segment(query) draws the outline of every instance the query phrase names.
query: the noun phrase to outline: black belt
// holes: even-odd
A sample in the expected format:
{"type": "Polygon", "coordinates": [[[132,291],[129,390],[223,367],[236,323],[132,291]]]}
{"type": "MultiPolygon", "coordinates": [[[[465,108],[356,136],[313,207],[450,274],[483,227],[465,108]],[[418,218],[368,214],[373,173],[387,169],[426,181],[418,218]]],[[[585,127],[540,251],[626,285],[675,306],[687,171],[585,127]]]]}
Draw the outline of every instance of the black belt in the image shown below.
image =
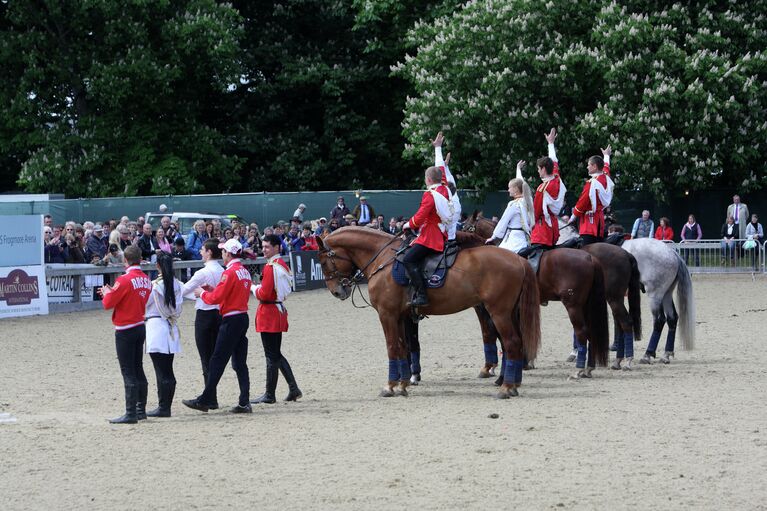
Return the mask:
{"type": "Polygon", "coordinates": [[[280,304],[281,306],[282,302],[280,301],[260,301],[261,304],[276,304],[274,305],[280,304]]]}
{"type": "Polygon", "coordinates": [[[158,316],[149,316],[145,317],[144,321],[146,321],[150,319],[154,319],[156,318],[163,319],[162,317],[157,315],[158,316]]]}
{"type": "Polygon", "coordinates": [[[506,229],[508,230],[507,231],[519,230],[521,231],[525,230],[521,227],[510,227],[506,229]]]}

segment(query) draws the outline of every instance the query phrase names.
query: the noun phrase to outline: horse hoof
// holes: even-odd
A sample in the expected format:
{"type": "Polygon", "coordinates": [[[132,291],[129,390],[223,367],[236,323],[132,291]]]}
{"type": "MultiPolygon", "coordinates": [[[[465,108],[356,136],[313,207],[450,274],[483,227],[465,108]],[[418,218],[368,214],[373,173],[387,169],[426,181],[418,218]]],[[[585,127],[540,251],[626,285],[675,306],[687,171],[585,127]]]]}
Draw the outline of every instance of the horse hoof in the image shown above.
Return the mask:
{"type": "Polygon", "coordinates": [[[499,386],[500,387],[503,383],[503,376],[499,376],[495,381],[494,384],[495,386],[499,386]]]}
{"type": "Polygon", "coordinates": [[[380,397],[388,398],[389,397],[394,397],[395,393],[390,389],[386,388],[380,392],[380,397]]]}
{"type": "Polygon", "coordinates": [[[496,399],[509,399],[511,396],[509,391],[499,390],[496,395],[496,399]]]}
{"type": "Polygon", "coordinates": [[[410,378],[410,384],[414,386],[417,386],[420,379],[417,374],[413,374],[410,378]]]}
{"type": "Polygon", "coordinates": [[[664,356],[659,359],[659,360],[662,364],[666,364],[666,365],[670,364],[670,360],[668,357],[664,356]]]}
{"type": "Polygon", "coordinates": [[[610,367],[611,367],[612,370],[621,370],[621,359],[615,359],[610,367]]]}
{"type": "Polygon", "coordinates": [[[651,359],[649,355],[645,354],[639,361],[640,364],[644,364],[651,365],[651,359]]]}
{"type": "Polygon", "coordinates": [[[509,393],[511,397],[512,396],[515,397],[519,396],[519,392],[518,392],[517,388],[512,388],[509,393]]]}
{"type": "Polygon", "coordinates": [[[481,369],[478,375],[478,378],[483,379],[489,378],[493,375],[490,372],[483,368],[484,369],[481,369]]]}
{"type": "Polygon", "coordinates": [[[585,369],[581,369],[571,378],[576,379],[592,378],[591,371],[585,369]]]}
{"type": "Polygon", "coordinates": [[[622,370],[626,371],[630,371],[632,370],[632,366],[633,358],[627,358],[625,365],[622,368],[622,370]]]}
{"type": "Polygon", "coordinates": [[[408,397],[409,395],[407,389],[403,388],[396,391],[396,395],[404,397],[408,397]]]}
{"type": "Polygon", "coordinates": [[[523,370],[534,370],[535,368],[535,367],[532,361],[529,361],[523,368],[523,370]]]}

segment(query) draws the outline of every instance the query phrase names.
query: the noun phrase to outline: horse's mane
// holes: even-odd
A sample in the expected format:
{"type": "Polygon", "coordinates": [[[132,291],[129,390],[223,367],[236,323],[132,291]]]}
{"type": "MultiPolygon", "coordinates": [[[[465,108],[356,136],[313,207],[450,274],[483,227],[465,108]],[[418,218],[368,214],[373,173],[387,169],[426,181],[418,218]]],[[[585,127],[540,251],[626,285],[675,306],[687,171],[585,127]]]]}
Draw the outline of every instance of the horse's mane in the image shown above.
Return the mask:
{"type": "Polygon", "coordinates": [[[367,227],[351,226],[344,226],[330,233],[325,239],[331,241],[333,237],[337,237],[342,234],[349,233],[355,233],[355,235],[365,234],[366,235],[370,235],[374,237],[378,237],[382,240],[388,241],[395,235],[380,230],[367,227]]]}

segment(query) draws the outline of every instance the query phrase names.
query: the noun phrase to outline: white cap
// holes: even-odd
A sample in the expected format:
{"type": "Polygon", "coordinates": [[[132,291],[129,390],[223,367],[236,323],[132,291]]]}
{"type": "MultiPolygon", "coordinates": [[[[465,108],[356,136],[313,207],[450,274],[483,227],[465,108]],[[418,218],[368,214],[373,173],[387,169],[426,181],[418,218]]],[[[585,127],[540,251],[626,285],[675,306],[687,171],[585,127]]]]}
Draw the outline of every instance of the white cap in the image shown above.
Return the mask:
{"type": "Polygon", "coordinates": [[[235,239],[230,239],[223,243],[218,245],[219,248],[228,252],[233,255],[237,255],[241,252],[243,247],[239,241],[235,239]]]}

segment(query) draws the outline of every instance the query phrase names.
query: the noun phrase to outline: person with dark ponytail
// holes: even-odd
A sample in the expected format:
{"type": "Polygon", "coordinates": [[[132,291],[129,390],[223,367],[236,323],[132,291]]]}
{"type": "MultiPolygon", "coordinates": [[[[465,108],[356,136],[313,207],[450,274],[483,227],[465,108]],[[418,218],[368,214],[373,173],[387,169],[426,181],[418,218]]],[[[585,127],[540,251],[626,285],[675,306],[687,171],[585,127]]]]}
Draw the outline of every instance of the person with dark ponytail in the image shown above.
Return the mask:
{"type": "Polygon", "coordinates": [[[176,381],[173,369],[174,354],[181,351],[179,329],[177,323],[182,311],[183,291],[183,284],[173,276],[173,257],[165,252],[159,252],[157,256],[157,268],[160,276],[153,281],[152,291],[146,306],[145,322],[146,326],[146,350],[152,360],[157,378],[158,396],[159,403],[156,409],[146,413],[147,417],[170,417],[172,401],[175,393],[176,381]]]}

